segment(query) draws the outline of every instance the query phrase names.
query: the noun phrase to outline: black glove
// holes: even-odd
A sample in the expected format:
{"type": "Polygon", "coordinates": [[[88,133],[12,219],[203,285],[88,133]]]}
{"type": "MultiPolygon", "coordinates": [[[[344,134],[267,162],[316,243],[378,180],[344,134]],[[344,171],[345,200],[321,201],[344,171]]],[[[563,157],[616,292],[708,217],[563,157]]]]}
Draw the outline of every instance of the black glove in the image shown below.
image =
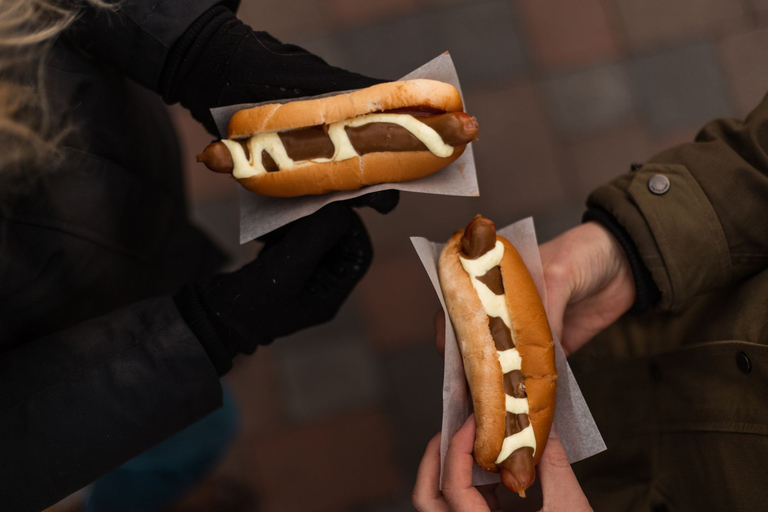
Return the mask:
{"type": "Polygon", "coordinates": [[[233,273],[217,275],[205,282],[185,287],[175,298],[180,313],[201,342],[221,375],[230,370],[232,358],[239,353],[251,354],[260,345],[271,343],[275,339],[331,320],[369,267],[372,259],[372,246],[364,226],[358,215],[344,202],[335,202],[307,217],[300,219],[272,234],[256,259],[233,273]]]}
{"type": "Polygon", "coordinates": [[[217,6],[203,14],[174,45],[165,63],[159,87],[159,91],[167,103],[179,102],[191,111],[193,116],[203,124],[210,133],[219,135],[208,109],[219,106],[291,98],[366,87],[383,82],[329,65],[319,57],[297,46],[282,43],[267,33],[254,31],[225,7],[217,6]]]}
{"type": "MultiPolygon", "coordinates": [[[[233,11],[218,5],[200,16],[175,44],[166,60],[158,89],[167,103],[181,102],[210,133],[219,136],[209,109],[213,107],[299,97],[337,91],[368,87],[383,81],[347,71],[330,65],[319,57],[297,46],[282,43],[265,32],[256,32],[236,18],[233,11]]],[[[370,206],[380,213],[389,213],[399,202],[399,191],[388,190],[355,198],[349,203],[355,206],[370,206]]]]}

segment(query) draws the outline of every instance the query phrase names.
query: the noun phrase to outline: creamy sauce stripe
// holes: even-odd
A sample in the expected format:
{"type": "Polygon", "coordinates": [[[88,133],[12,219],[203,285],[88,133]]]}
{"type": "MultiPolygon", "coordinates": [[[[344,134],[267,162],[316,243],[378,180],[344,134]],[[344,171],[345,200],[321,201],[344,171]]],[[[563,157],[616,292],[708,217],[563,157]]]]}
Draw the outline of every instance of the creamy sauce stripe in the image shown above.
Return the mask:
{"type": "Polygon", "coordinates": [[[505,395],[506,401],[506,411],[515,414],[528,414],[529,410],[528,404],[528,400],[525,398],[516,398],[507,394],[505,395]]]}
{"type": "MultiPolygon", "coordinates": [[[[504,323],[510,330],[514,340],[514,333],[504,295],[496,295],[483,283],[477,279],[500,264],[504,251],[503,243],[497,240],[493,249],[476,259],[466,259],[459,256],[461,264],[470,277],[472,283],[488,316],[501,318],[504,323]]],[[[516,450],[522,447],[532,447],[535,455],[536,447],[535,435],[530,423],[526,428],[505,438],[496,463],[500,464],[516,450]]],[[[497,351],[501,367],[504,374],[521,369],[521,358],[516,348],[502,351],[497,351]]],[[[505,406],[507,411],[514,414],[528,414],[528,402],[526,398],[516,398],[505,393],[505,406]]]]}
{"type": "Polygon", "coordinates": [[[262,152],[266,151],[273,159],[280,170],[289,170],[316,163],[326,163],[332,161],[341,161],[358,156],[350,141],[345,129],[347,126],[355,128],[370,123],[392,123],[403,127],[417,138],[436,156],[446,158],[453,154],[454,148],[444,142],[438,133],[432,128],[410,115],[375,113],[361,116],[348,120],[341,121],[328,125],[328,134],[334,146],[334,155],[330,158],[319,158],[303,161],[294,161],[287,154],[277,132],[269,132],[256,134],[248,140],[250,158],[246,157],[244,150],[238,142],[226,139],[222,140],[231,152],[233,163],[233,176],[239,180],[268,172],[262,162],[262,152]]]}
{"type": "Polygon", "coordinates": [[[504,351],[497,351],[502,369],[502,372],[505,374],[515,370],[520,370],[522,361],[521,356],[516,348],[512,348],[504,351]]]}
{"type": "Polygon", "coordinates": [[[515,434],[504,439],[500,453],[495,463],[500,464],[512,454],[516,450],[523,447],[532,447],[534,456],[536,451],[536,441],[532,425],[529,424],[526,428],[515,434]]]}

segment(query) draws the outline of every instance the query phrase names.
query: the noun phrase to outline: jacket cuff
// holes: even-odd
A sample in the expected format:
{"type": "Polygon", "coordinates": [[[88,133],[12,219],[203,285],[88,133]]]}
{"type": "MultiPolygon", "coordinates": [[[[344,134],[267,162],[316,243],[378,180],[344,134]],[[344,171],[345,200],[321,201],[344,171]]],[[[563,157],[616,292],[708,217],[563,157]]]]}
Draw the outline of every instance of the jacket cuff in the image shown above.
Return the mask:
{"type": "Polygon", "coordinates": [[[207,314],[200,301],[193,287],[188,285],[173,297],[176,306],[185,322],[198,339],[216,369],[219,376],[226,374],[232,367],[232,356],[222,342],[214,327],[209,320],[207,314]]]}
{"type": "Polygon", "coordinates": [[[636,292],[635,302],[628,312],[632,314],[640,314],[659,301],[661,295],[648,270],[642,260],[635,244],[627,232],[616,220],[611,214],[604,210],[597,208],[592,208],[585,212],[582,219],[583,222],[596,221],[606,228],[615,237],[627,256],[635,284],[636,292]]]}
{"type": "Polygon", "coordinates": [[[660,307],[665,310],[680,310],[696,296],[727,284],[731,280],[732,272],[730,254],[725,234],[716,213],[701,187],[685,166],[674,164],[647,163],[636,171],[622,175],[610,183],[595,190],[588,199],[587,206],[591,209],[598,208],[610,213],[625,230],[638,249],[642,261],[651,274],[661,294],[660,307]]]}

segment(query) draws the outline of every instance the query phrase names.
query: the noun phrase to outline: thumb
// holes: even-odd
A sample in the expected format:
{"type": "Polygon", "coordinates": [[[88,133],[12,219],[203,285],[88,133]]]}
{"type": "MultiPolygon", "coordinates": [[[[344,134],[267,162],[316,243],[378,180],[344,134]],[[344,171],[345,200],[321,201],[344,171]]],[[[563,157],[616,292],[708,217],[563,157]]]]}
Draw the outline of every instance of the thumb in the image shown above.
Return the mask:
{"type": "MultiPolygon", "coordinates": [[[[553,512],[566,510],[576,512],[586,512],[592,509],[575,476],[559,438],[550,436],[538,466],[538,470],[542,488],[543,502],[542,512],[553,512]]],[[[553,426],[553,434],[556,435],[553,426]]]]}
{"type": "Polygon", "coordinates": [[[549,272],[546,279],[547,303],[547,313],[553,330],[556,337],[560,340],[562,340],[565,312],[570,300],[572,292],[570,284],[564,279],[549,272]]]}

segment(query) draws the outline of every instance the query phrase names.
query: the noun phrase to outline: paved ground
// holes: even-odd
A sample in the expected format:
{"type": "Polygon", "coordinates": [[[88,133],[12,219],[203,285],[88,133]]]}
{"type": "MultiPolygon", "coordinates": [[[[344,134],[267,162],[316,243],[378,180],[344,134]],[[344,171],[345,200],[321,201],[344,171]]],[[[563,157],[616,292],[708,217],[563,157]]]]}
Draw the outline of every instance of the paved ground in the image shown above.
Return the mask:
{"type": "MultiPolygon", "coordinates": [[[[279,342],[240,362],[228,379],[243,404],[242,432],[218,472],[234,476],[257,492],[266,512],[409,511],[409,495],[423,447],[440,426],[442,361],[432,345],[432,315],[439,305],[407,237],[417,235],[442,241],[479,211],[503,225],[533,214],[542,241],[577,223],[588,191],[667,146],[690,140],[705,121],[718,116],[744,116],[768,90],[768,0],[482,0],[262,0],[242,3],[241,17],[253,26],[317,52],[333,64],[380,77],[395,79],[446,50],[451,52],[462,80],[468,110],[480,120],[481,139],[475,146],[482,198],[466,199],[403,194],[400,208],[386,217],[364,214],[378,253],[373,268],[334,323],[279,342]]],[[[238,247],[236,189],[232,182],[189,163],[189,175],[195,215],[206,229],[243,262],[254,254],[253,246],[238,247]]],[[[175,107],[173,111],[185,138],[185,156],[190,159],[209,139],[175,107]]]]}

